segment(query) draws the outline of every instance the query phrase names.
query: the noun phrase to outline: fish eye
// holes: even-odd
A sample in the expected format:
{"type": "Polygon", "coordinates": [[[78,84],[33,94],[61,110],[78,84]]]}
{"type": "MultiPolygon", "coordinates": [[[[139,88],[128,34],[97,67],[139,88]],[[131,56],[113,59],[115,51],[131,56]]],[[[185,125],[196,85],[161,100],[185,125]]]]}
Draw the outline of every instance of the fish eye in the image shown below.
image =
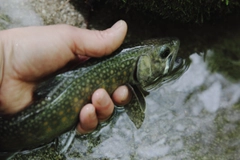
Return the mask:
{"type": "Polygon", "coordinates": [[[165,46],[161,47],[161,48],[159,53],[161,58],[164,59],[168,57],[170,53],[170,48],[165,46]]]}

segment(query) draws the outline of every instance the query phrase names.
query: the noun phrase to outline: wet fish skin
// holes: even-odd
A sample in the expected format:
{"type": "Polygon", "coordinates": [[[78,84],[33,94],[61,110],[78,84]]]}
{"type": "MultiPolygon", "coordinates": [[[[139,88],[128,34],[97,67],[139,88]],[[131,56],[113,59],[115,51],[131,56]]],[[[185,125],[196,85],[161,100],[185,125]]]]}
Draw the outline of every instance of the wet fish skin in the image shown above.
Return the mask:
{"type": "Polygon", "coordinates": [[[44,83],[43,87],[49,86],[51,88],[44,98],[34,102],[24,110],[10,117],[0,117],[0,152],[11,152],[33,148],[51,141],[58,136],[65,132],[70,130],[76,126],[81,108],[91,100],[91,96],[96,89],[101,88],[105,88],[110,95],[118,86],[126,84],[135,85],[144,90],[148,89],[152,84],[159,83],[162,77],[170,72],[178,51],[179,43],[177,39],[168,38],[166,39],[160,39],[140,44],[129,48],[117,50],[115,53],[110,56],[98,59],[92,59],[87,62],[81,67],[76,70],[61,74],[55,77],[53,82],[59,82],[52,86],[51,82],[44,83]],[[163,47],[168,48],[167,55],[161,55],[167,53],[161,53],[163,47]],[[150,70],[151,74],[148,73],[150,70]]]}

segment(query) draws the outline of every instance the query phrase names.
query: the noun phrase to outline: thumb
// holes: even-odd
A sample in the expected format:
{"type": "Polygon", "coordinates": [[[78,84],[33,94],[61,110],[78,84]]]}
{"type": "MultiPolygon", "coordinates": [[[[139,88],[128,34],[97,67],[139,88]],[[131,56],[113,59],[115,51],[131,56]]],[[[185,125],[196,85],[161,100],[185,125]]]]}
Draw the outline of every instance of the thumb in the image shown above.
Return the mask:
{"type": "Polygon", "coordinates": [[[84,56],[93,57],[99,57],[110,54],[111,53],[119,47],[122,43],[126,35],[127,31],[127,25],[125,21],[121,20],[117,22],[116,22],[112,27],[103,31],[91,30],[80,30],[74,31],[72,32],[73,42],[70,47],[71,48],[73,53],[84,56]]]}
{"type": "Polygon", "coordinates": [[[35,85],[35,81],[58,70],[66,65],[70,61],[76,59],[75,53],[80,56],[99,57],[109,54],[118,48],[124,40],[127,30],[127,24],[121,20],[108,29],[103,31],[93,31],[84,29],[80,29],[75,27],[64,25],[19,28],[3,31],[1,33],[1,44],[4,52],[0,53],[5,55],[4,67],[0,73],[3,72],[4,76],[0,76],[2,80],[0,91],[0,112],[10,113],[14,113],[20,110],[30,102],[32,98],[32,91],[35,85]]]}

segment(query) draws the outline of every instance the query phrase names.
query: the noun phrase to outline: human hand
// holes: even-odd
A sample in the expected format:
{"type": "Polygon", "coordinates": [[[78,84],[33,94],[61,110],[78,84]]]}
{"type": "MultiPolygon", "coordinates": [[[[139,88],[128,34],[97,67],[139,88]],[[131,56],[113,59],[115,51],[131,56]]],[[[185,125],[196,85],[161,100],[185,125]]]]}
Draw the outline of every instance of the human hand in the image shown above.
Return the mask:
{"type": "MultiPolygon", "coordinates": [[[[59,25],[35,27],[18,28],[6,30],[0,32],[0,82],[1,86],[0,91],[0,114],[13,114],[21,110],[31,102],[34,89],[41,79],[53,73],[62,68],[69,62],[79,60],[85,60],[89,57],[101,57],[111,53],[120,46],[124,39],[128,27],[124,21],[119,21],[109,29],[102,31],[92,31],[78,28],[66,25],[59,25]]],[[[81,133],[86,133],[94,130],[99,122],[108,119],[111,115],[113,111],[114,105],[112,100],[106,91],[102,89],[98,89],[92,96],[92,104],[88,104],[83,107],[80,113],[80,121],[76,129],[81,133]]],[[[121,86],[114,92],[113,97],[114,102],[121,104],[127,104],[131,96],[127,86],[121,86]]]]}

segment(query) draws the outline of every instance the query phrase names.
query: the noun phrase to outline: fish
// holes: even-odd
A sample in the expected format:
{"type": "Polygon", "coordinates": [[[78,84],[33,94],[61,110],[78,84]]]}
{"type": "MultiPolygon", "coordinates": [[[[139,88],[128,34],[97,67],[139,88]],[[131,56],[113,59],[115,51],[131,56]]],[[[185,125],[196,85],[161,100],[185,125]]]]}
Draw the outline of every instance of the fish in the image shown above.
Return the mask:
{"type": "Polygon", "coordinates": [[[151,90],[159,87],[163,83],[172,77],[175,72],[181,68],[181,63],[176,64],[175,62],[179,48],[180,42],[177,38],[162,38],[160,39],[148,40],[126,48],[122,47],[109,56],[101,58],[92,58],[75,69],[59,74],[52,78],[41,83],[35,93],[36,99],[28,106],[23,110],[11,116],[0,116],[0,153],[15,152],[35,148],[50,142],[60,135],[69,131],[76,127],[79,120],[79,112],[84,105],[91,102],[91,97],[94,91],[102,87],[111,95],[118,86],[125,85],[129,86],[133,93],[133,97],[129,104],[125,108],[127,114],[136,127],[140,128],[144,119],[145,103],[145,97],[151,90]]]}

